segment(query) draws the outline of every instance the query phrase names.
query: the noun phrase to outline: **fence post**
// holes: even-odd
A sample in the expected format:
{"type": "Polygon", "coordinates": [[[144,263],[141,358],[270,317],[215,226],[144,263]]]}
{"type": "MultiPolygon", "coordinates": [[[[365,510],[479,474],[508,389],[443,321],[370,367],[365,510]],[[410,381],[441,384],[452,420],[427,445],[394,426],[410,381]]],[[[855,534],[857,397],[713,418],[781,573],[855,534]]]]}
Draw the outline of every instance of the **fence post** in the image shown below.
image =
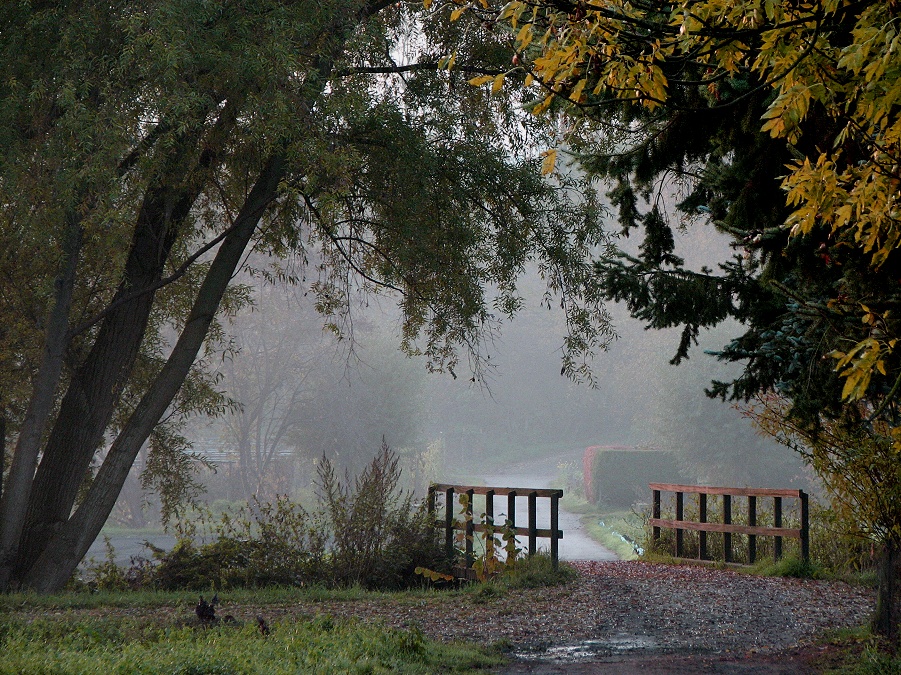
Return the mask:
{"type": "MultiPolygon", "coordinates": [[[[748,520],[749,526],[756,526],[757,522],[756,515],[756,496],[752,496],[748,495],[748,520]]],[[[748,560],[749,564],[754,564],[756,557],[756,535],[750,534],[748,536],[748,560]]]]}
{"type": "Polygon", "coordinates": [[[467,568],[471,567],[474,561],[473,548],[474,533],[473,508],[474,491],[472,489],[465,491],[468,497],[466,509],[465,550],[465,563],[467,568]]]}
{"type": "Polygon", "coordinates": [[[529,555],[532,556],[537,552],[537,492],[529,492],[528,499],[529,523],[528,527],[529,531],[529,555]]]}
{"type": "Polygon", "coordinates": [[[801,554],[803,562],[808,562],[810,553],[809,550],[809,512],[808,495],[803,491],[799,490],[799,496],[801,508],[801,531],[800,535],[801,541],[801,554]]]}
{"type": "Polygon", "coordinates": [[[434,518],[436,505],[435,501],[436,497],[435,496],[436,489],[433,483],[428,489],[428,499],[427,504],[428,514],[434,518]]]}
{"type": "Polygon", "coordinates": [[[558,541],[559,499],[557,495],[551,495],[551,502],[550,523],[551,537],[551,543],[550,548],[552,563],[552,567],[555,572],[558,568],[558,541]]]}
{"type": "Polygon", "coordinates": [[[445,495],[445,541],[446,553],[449,559],[454,560],[454,517],[453,510],[454,488],[447,488],[445,495]]]}
{"type": "MultiPolygon", "coordinates": [[[[723,518],[724,524],[731,524],[732,520],[731,515],[731,495],[725,494],[727,495],[723,495],[723,518]]],[[[729,532],[724,532],[724,558],[727,563],[732,562],[732,534],[729,532]]]]}
{"type": "MultiPolygon", "coordinates": [[[[675,518],[677,522],[684,520],[684,493],[676,491],[675,495],[676,499],[676,514],[675,518]]],[[[682,558],[684,536],[684,530],[677,527],[675,532],[676,538],[676,558],[682,558]]]]}
{"type": "MultiPolygon", "coordinates": [[[[703,530],[698,531],[699,539],[699,560],[708,560],[707,549],[707,531],[703,530]]],[[[699,522],[703,523],[707,523],[707,493],[699,493],[699,522]]]]}
{"type": "MultiPolygon", "coordinates": [[[[778,528],[782,528],[782,498],[777,495],[774,499],[774,527],[778,528]]],[[[774,543],[774,559],[777,563],[782,558],[782,536],[776,536],[774,543]]]]}
{"type": "MultiPolygon", "coordinates": [[[[652,517],[655,519],[659,519],[661,514],[661,503],[660,490],[656,489],[653,490],[652,517]]],[[[656,548],[660,538],[660,527],[655,525],[652,529],[652,537],[655,549],[656,548]]]]}
{"type": "Polygon", "coordinates": [[[486,492],[486,515],[485,547],[486,559],[494,558],[495,554],[494,504],[494,490],[486,492]]]}

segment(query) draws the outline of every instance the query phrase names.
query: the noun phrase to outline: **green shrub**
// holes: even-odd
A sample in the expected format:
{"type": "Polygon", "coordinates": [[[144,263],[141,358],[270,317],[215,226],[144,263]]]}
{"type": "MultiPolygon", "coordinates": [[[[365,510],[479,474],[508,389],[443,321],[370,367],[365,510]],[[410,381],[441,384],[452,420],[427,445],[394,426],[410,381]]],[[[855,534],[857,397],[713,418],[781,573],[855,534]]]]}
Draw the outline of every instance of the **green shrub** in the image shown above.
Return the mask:
{"type": "Polygon", "coordinates": [[[579,573],[564,562],[558,563],[558,568],[554,570],[550,555],[545,553],[539,553],[534,555],[520,558],[513,567],[502,575],[501,580],[504,585],[510,588],[536,588],[566,584],[577,578],[579,573]]]}
{"type": "Polygon", "coordinates": [[[104,536],[106,557],[102,562],[90,561],[88,579],[73,577],[69,585],[69,590],[87,590],[92,592],[103,591],[117,591],[136,590],[149,584],[153,575],[153,566],[148,559],[138,556],[133,556],[127,567],[117,565],[115,561],[115,551],[108,536],[104,536]]]}
{"type": "Polygon", "coordinates": [[[810,508],[810,543],[811,559],[817,562],[828,575],[843,577],[861,577],[873,574],[878,554],[873,548],[872,542],[850,533],[851,528],[841,521],[835,511],[827,506],[812,501],[810,508]]]}
{"type": "Polygon", "coordinates": [[[196,545],[193,539],[183,536],[170,553],[158,552],[159,564],[154,570],[151,584],[160,589],[194,589],[252,587],[271,585],[303,585],[317,582],[324,574],[323,566],[326,555],[326,536],[319,522],[298,505],[281,496],[273,503],[255,503],[239,510],[235,516],[223,514],[218,523],[212,526],[212,542],[196,545]]]}
{"type": "Polygon", "coordinates": [[[677,464],[676,454],[661,450],[644,448],[611,448],[597,447],[592,465],[592,478],[590,482],[594,494],[588,496],[589,501],[609,508],[628,508],[637,502],[649,502],[652,496],[647,484],[654,482],[677,483],[683,480],[677,464]]]}
{"type": "MultiPolygon", "coordinates": [[[[385,444],[381,451],[356,479],[339,480],[328,459],[319,462],[319,510],[311,514],[284,496],[271,503],[254,503],[239,508],[237,512],[222,511],[216,522],[209,511],[179,529],[180,539],[171,552],[155,551],[156,565],[143,567],[139,584],[165,590],[186,589],[203,590],[274,585],[291,586],[355,586],[388,590],[422,584],[422,578],[413,573],[418,565],[441,570],[450,568],[438,533],[424,503],[415,503],[411,494],[398,490],[400,474],[396,457],[385,444]]],[[[101,582],[94,585],[109,590],[136,586],[126,572],[115,567],[111,558],[91,572],[101,582]]]]}
{"type": "Polygon", "coordinates": [[[318,467],[318,489],[324,523],[330,535],[329,578],[326,582],[341,585],[359,585],[365,588],[395,589],[409,586],[415,579],[422,580],[413,573],[418,566],[446,570],[449,566],[440,537],[425,503],[414,503],[412,493],[398,491],[400,475],[397,456],[383,443],[382,450],[356,479],[351,487],[349,478],[342,484],[329,461],[323,458],[318,467]]]}
{"type": "Polygon", "coordinates": [[[815,579],[822,578],[824,574],[822,566],[813,561],[805,561],[796,557],[788,557],[775,562],[770,562],[758,568],[759,573],[768,576],[815,579]]]}

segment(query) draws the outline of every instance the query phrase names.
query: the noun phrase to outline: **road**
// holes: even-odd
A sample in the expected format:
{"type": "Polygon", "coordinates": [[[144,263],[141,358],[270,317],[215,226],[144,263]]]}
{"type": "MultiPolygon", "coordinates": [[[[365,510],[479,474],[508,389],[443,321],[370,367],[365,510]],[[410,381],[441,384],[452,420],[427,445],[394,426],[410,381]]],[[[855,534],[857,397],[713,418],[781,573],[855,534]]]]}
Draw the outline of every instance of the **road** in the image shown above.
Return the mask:
{"type": "MultiPolygon", "coordinates": [[[[560,486],[554,483],[557,478],[559,461],[570,461],[576,457],[567,456],[557,456],[519,463],[501,472],[492,473],[483,477],[486,485],[493,487],[541,488],[555,488],[560,486]]],[[[561,560],[609,561],[618,559],[614,553],[599,544],[588,535],[581,522],[581,516],[561,509],[559,513],[559,527],[564,533],[563,539],[559,542],[559,555],[561,560]]],[[[538,528],[549,528],[549,500],[539,498],[537,508],[538,528]]],[[[518,527],[528,524],[528,504],[526,498],[517,498],[515,519],[518,527]]],[[[503,513],[507,507],[506,498],[496,498],[495,503],[495,514],[503,513]]],[[[543,540],[545,550],[549,544],[548,540],[543,540]]],[[[524,548],[526,543],[521,541],[520,546],[524,548]]],[[[542,540],[538,540],[541,549],[542,540]]],[[[576,459],[581,460],[581,455],[576,459]]]]}

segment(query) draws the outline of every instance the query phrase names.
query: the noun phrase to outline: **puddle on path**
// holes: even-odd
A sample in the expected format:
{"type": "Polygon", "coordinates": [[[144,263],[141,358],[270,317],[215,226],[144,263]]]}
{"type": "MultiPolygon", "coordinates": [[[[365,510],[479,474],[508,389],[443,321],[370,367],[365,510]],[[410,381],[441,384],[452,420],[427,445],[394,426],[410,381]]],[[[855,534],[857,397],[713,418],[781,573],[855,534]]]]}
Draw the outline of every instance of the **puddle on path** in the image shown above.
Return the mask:
{"type": "Polygon", "coordinates": [[[545,649],[518,652],[514,652],[513,656],[522,660],[534,660],[564,662],[573,662],[640,651],[655,650],[661,646],[652,637],[643,635],[621,634],[601,640],[589,640],[574,644],[549,647],[545,649]]]}

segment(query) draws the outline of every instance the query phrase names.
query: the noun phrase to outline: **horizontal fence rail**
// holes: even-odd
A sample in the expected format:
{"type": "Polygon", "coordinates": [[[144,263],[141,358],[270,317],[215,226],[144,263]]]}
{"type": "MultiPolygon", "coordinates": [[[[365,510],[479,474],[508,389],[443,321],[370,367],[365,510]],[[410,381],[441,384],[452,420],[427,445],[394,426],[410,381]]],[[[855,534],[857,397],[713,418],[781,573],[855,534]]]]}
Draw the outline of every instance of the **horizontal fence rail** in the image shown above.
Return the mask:
{"type": "Polygon", "coordinates": [[[656,483],[650,483],[649,487],[653,493],[651,524],[655,546],[660,540],[661,528],[675,530],[675,557],[684,558],[684,530],[698,531],[699,535],[698,560],[709,560],[707,541],[707,532],[722,533],[725,563],[733,563],[732,546],[732,534],[746,535],[748,539],[748,563],[753,564],[756,560],[757,536],[774,536],[774,559],[778,561],[782,556],[782,538],[787,537],[799,539],[802,560],[809,561],[809,518],[808,495],[802,490],[751,488],[714,487],[656,483]],[[800,528],[783,528],[783,502],[785,498],[798,500],[800,505],[800,528]],[[773,526],[758,525],[758,498],[773,498],[773,526]],[[747,497],[747,525],[732,523],[732,497],[747,497]],[[697,521],[684,519],[684,494],[698,494],[699,513],[697,521]],[[708,522],[708,496],[718,496],[722,498],[722,522],[708,522]],[[661,518],[661,492],[675,493],[675,518],[661,518]]]}
{"type": "Polygon", "coordinates": [[[499,532],[494,522],[494,497],[507,497],[507,519],[511,525],[507,529],[516,535],[528,537],[528,553],[533,556],[537,551],[537,538],[546,538],[550,539],[550,553],[554,570],[558,569],[559,549],[559,540],[563,538],[563,531],[559,529],[559,501],[563,495],[563,489],[543,489],[475,486],[432,483],[428,489],[428,509],[433,515],[436,510],[436,495],[440,492],[445,496],[445,514],[444,523],[439,525],[445,529],[445,542],[449,555],[454,551],[454,531],[465,531],[465,552],[466,566],[470,567],[474,562],[473,545],[473,533],[499,532]],[[540,497],[550,499],[550,528],[537,528],[537,501],[540,497]],[[476,523],[473,518],[473,495],[484,495],[486,499],[485,523],[476,523]],[[516,526],[516,498],[528,499],[528,527],[516,526]],[[464,522],[458,521],[454,516],[455,495],[468,495],[464,522]]]}

